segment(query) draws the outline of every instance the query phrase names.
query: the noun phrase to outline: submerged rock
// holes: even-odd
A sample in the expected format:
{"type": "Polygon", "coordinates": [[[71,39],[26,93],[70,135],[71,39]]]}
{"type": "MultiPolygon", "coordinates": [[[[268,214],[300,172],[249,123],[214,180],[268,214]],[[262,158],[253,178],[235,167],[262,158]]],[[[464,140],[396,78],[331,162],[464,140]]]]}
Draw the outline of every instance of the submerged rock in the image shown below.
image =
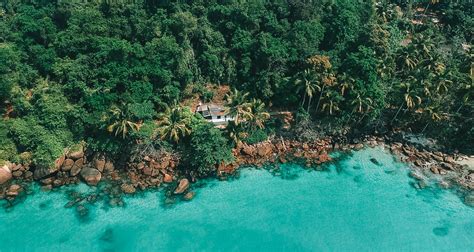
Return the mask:
{"type": "Polygon", "coordinates": [[[409,176],[418,180],[422,180],[423,179],[423,175],[420,174],[420,173],[413,171],[412,170],[409,174],[409,176]]]}
{"type": "Polygon", "coordinates": [[[190,192],[186,193],[183,197],[184,199],[188,201],[193,199],[195,195],[195,192],[190,192]]]}
{"type": "Polygon", "coordinates": [[[378,160],[374,158],[370,158],[370,161],[376,165],[379,166],[381,165],[379,161],[378,160]]]}
{"type": "Polygon", "coordinates": [[[178,185],[175,191],[174,190],[174,194],[181,194],[186,191],[189,187],[189,183],[188,179],[185,178],[180,180],[178,185]]]}
{"type": "Polygon", "coordinates": [[[467,194],[464,199],[465,204],[471,207],[474,207],[474,194],[472,191],[471,193],[467,194]]]}
{"type": "Polygon", "coordinates": [[[132,186],[134,185],[126,184],[122,184],[121,187],[122,192],[126,193],[127,194],[132,194],[136,192],[136,189],[132,186]]]}
{"type": "Polygon", "coordinates": [[[80,218],[81,217],[86,217],[88,215],[89,211],[86,207],[82,205],[78,205],[76,208],[76,211],[80,218]]]}

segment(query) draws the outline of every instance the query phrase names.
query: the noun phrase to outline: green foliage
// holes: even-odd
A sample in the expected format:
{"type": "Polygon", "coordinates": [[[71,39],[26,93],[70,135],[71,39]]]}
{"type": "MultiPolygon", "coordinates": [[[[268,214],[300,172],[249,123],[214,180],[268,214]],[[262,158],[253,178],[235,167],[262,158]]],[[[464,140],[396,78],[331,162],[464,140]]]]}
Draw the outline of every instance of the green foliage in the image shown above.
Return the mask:
{"type": "MultiPolygon", "coordinates": [[[[445,1],[435,2],[365,1],[361,2],[347,0],[323,1],[290,0],[286,1],[182,1],[174,3],[167,1],[141,1],[131,4],[117,4],[112,2],[82,1],[75,3],[53,3],[46,1],[8,1],[0,10],[0,110],[3,115],[1,159],[18,160],[17,152],[31,152],[33,161],[40,165],[50,164],[56,155],[71,143],[86,140],[91,150],[117,154],[125,152],[135,142],[171,140],[176,148],[193,141],[194,129],[203,121],[186,109],[167,109],[189,98],[199,96],[206,101],[213,99],[213,93],[205,87],[210,84],[227,84],[239,92],[228,97],[229,110],[238,120],[227,127],[226,134],[235,143],[244,140],[254,142],[264,138],[263,128],[268,126],[268,109],[293,111],[303,106],[307,112],[304,118],[300,115],[295,128],[298,136],[309,141],[319,136],[314,126],[322,123],[347,125],[356,128],[399,127],[426,134],[452,144],[453,148],[467,147],[472,140],[473,96],[472,77],[472,43],[473,10],[468,2],[445,1]],[[423,18],[422,24],[412,22],[421,15],[415,11],[417,6],[428,7],[427,14],[436,15],[441,23],[433,23],[431,18],[423,18]]],[[[218,133],[214,130],[205,130],[208,137],[218,133]]]]}
{"type": "Polygon", "coordinates": [[[0,120],[0,161],[8,161],[15,162],[19,161],[19,159],[16,146],[14,141],[10,138],[9,137],[9,129],[10,125],[4,120],[0,120]]]}
{"type": "Polygon", "coordinates": [[[233,159],[231,148],[227,140],[219,129],[215,128],[214,125],[206,123],[201,123],[192,128],[193,129],[189,146],[186,151],[186,159],[190,166],[192,166],[199,176],[209,176],[215,174],[218,164],[225,163],[230,163],[233,159]]]}
{"type": "Polygon", "coordinates": [[[262,129],[256,129],[256,130],[249,133],[249,135],[242,141],[248,144],[255,144],[261,142],[262,142],[268,139],[268,135],[266,131],[262,129]]]}
{"type": "Polygon", "coordinates": [[[37,119],[35,118],[30,117],[23,119],[16,119],[11,121],[9,134],[20,152],[33,152],[32,161],[38,166],[43,167],[47,167],[51,166],[56,158],[62,155],[64,151],[64,147],[70,144],[61,141],[61,138],[67,138],[59,134],[54,134],[41,125],[37,124],[37,119]]]}
{"type": "Polygon", "coordinates": [[[19,65],[19,56],[17,52],[16,52],[11,44],[0,43],[0,100],[3,101],[10,99],[12,89],[15,84],[17,84],[18,75],[17,72],[19,65]]]}

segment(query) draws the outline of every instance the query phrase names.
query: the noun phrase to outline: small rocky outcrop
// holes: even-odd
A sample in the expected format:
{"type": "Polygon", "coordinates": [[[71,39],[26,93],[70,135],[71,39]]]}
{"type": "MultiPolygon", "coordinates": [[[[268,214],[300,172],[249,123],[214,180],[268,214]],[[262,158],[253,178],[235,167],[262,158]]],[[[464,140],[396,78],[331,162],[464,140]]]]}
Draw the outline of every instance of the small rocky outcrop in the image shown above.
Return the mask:
{"type": "Polygon", "coordinates": [[[257,154],[261,157],[266,157],[272,154],[272,144],[269,142],[264,142],[257,146],[257,154]]]}
{"type": "Polygon", "coordinates": [[[188,179],[185,178],[180,180],[178,185],[174,192],[174,194],[181,194],[185,192],[189,187],[189,183],[188,179]]]}
{"type": "Polygon", "coordinates": [[[11,185],[8,189],[6,193],[7,196],[14,197],[18,196],[21,191],[21,189],[22,189],[20,185],[14,184],[12,185],[11,185]]]}
{"type": "Polygon", "coordinates": [[[9,181],[12,177],[12,173],[8,165],[4,165],[0,167],[0,185],[1,185],[9,181]]]}
{"type": "Polygon", "coordinates": [[[186,193],[183,197],[183,199],[189,201],[193,199],[195,195],[195,192],[191,192],[193,191],[186,193]]]}
{"type": "Polygon", "coordinates": [[[165,173],[163,178],[163,182],[166,183],[171,183],[173,180],[172,176],[166,173],[165,173]]]}
{"type": "Polygon", "coordinates": [[[85,168],[81,170],[80,174],[82,178],[88,185],[95,186],[99,183],[102,177],[102,176],[101,172],[94,168],[85,168]]]}
{"type": "Polygon", "coordinates": [[[122,184],[121,187],[122,192],[126,194],[134,194],[136,191],[135,187],[132,186],[134,185],[128,184],[122,184]]]}
{"type": "Polygon", "coordinates": [[[256,150],[254,146],[252,146],[245,144],[244,146],[243,144],[242,150],[243,154],[250,156],[254,156],[256,151],[256,150]]]}

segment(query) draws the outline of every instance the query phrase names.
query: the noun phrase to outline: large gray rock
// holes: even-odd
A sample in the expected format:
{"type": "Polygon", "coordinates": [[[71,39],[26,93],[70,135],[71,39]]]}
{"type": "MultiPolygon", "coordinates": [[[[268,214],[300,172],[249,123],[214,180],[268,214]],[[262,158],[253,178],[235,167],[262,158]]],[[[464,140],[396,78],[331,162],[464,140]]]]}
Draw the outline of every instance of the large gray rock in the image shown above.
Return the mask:
{"type": "Polygon", "coordinates": [[[96,185],[100,182],[102,175],[97,169],[91,168],[85,168],[81,170],[80,174],[84,181],[89,185],[95,186],[96,185]]]}
{"type": "Polygon", "coordinates": [[[189,187],[189,183],[188,179],[185,178],[180,180],[178,185],[175,191],[174,190],[174,194],[181,194],[186,191],[189,187]]]}
{"type": "Polygon", "coordinates": [[[101,172],[103,172],[106,162],[105,157],[101,155],[97,155],[94,160],[94,164],[95,168],[101,172]]]}
{"type": "Polygon", "coordinates": [[[0,167],[0,185],[5,183],[11,179],[12,178],[12,174],[10,168],[9,169],[8,165],[4,165],[0,167]]]}
{"type": "Polygon", "coordinates": [[[77,176],[81,171],[84,164],[84,160],[85,159],[81,158],[77,160],[76,160],[70,171],[70,175],[73,176],[77,176]]]}
{"type": "Polygon", "coordinates": [[[55,166],[53,167],[37,167],[34,172],[34,178],[35,180],[39,180],[51,175],[58,171],[55,166]]]}
{"type": "Polygon", "coordinates": [[[61,169],[64,171],[70,171],[74,164],[75,163],[74,160],[70,159],[66,159],[63,164],[61,169]]]}

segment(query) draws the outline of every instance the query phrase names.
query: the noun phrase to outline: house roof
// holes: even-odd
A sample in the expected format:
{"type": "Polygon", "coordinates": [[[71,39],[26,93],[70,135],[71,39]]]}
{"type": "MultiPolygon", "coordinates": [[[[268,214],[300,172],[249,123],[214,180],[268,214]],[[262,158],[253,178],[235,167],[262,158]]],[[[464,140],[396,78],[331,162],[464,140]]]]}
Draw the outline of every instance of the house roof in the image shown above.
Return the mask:
{"type": "Polygon", "coordinates": [[[214,104],[205,104],[201,105],[196,108],[196,112],[197,112],[201,113],[204,117],[209,116],[222,116],[226,114],[225,111],[225,109],[221,106],[214,104]]]}

